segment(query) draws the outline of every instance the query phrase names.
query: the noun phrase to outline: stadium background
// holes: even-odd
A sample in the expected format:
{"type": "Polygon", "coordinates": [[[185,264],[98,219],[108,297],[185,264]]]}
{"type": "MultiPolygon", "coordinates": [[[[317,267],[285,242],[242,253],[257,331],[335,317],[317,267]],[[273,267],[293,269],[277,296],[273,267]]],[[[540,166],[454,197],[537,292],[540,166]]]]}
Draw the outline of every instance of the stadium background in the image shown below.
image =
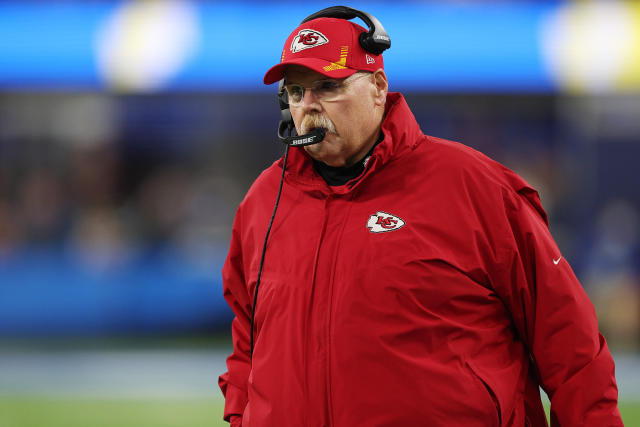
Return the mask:
{"type": "MultiPolygon", "coordinates": [[[[217,384],[231,340],[227,333],[231,315],[222,298],[220,276],[235,209],[256,175],[283,153],[275,134],[279,113],[273,88],[261,85],[262,73],[279,59],[283,40],[303,17],[331,4],[324,2],[206,2],[184,1],[88,2],[74,1],[0,2],[0,426],[216,426],[222,409],[217,384]]],[[[640,375],[637,355],[640,335],[640,194],[636,163],[640,155],[640,6],[639,2],[378,1],[348,3],[378,16],[392,38],[392,48],[384,56],[392,91],[403,91],[425,133],[462,142],[485,153],[513,169],[539,190],[556,240],[594,302],[601,327],[616,358],[623,414],[627,425],[640,425],[640,375]]]]}

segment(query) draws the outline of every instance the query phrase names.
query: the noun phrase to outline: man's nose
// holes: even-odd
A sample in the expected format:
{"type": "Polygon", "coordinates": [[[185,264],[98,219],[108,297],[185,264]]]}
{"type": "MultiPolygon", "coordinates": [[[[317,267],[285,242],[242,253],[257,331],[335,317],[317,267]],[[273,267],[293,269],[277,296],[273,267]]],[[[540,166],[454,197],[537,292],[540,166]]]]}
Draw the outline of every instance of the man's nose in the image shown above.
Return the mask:
{"type": "Polygon", "coordinates": [[[318,111],[321,107],[319,101],[315,92],[311,89],[307,89],[305,88],[302,100],[301,105],[304,111],[318,111]]]}

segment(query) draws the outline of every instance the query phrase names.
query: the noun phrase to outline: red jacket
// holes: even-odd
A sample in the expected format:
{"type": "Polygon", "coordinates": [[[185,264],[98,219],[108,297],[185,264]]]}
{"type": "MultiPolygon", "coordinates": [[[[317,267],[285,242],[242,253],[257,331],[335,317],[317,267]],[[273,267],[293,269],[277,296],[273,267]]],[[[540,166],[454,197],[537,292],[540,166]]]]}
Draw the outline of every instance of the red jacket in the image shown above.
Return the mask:
{"type": "Polygon", "coordinates": [[[265,233],[274,204],[282,166],[282,158],[260,175],[237,211],[229,255],[223,270],[224,294],[236,316],[232,326],[234,350],[228,359],[228,371],[219,378],[226,401],[224,418],[239,426],[547,426],[538,391],[540,385],[551,399],[552,426],[622,426],[618,410],[614,364],[604,338],[598,332],[594,308],[549,233],[547,219],[536,192],[513,172],[464,145],[423,135],[401,94],[389,94],[383,127],[384,139],[375,149],[362,175],[343,186],[329,187],[315,171],[303,149],[291,149],[282,196],[268,244],[256,311],[255,347],[252,365],[249,359],[249,327],[252,299],[265,233]]]}

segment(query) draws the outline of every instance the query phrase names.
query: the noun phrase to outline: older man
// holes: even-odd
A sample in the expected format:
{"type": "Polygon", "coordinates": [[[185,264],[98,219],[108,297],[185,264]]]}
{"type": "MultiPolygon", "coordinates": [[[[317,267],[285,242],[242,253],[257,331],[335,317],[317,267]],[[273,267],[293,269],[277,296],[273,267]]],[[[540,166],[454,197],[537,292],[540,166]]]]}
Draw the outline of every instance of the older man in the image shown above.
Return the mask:
{"type": "Polygon", "coordinates": [[[549,233],[547,219],[536,192],[515,173],[464,145],[423,135],[401,94],[389,92],[381,54],[361,47],[360,34],[367,30],[343,18],[322,17],[302,23],[287,39],[280,63],[266,72],[265,84],[283,79],[294,124],[300,136],[321,128],[325,137],[318,143],[291,149],[285,173],[282,158],[260,175],[238,209],[228,258],[223,270],[225,296],[236,316],[232,326],[234,349],[219,383],[226,399],[225,418],[236,426],[547,426],[538,387],[550,395],[552,426],[621,426],[612,356],[598,330],[594,309],[549,233]],[[282,175],[284,182],[279,207],[271,228],[269,221],[282,175]],[[264,254],[265,237],[272,229],[264,254]]]}

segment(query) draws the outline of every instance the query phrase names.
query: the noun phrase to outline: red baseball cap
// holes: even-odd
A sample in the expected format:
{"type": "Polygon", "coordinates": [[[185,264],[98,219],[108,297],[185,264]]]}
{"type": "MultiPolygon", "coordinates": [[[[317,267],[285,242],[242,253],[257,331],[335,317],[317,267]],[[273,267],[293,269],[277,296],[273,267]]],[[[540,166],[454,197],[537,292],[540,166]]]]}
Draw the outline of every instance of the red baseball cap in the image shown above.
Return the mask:
{"type": "Polygon", "coordinates": [[[303,66],[331,78],[345,78],[353,74],[357,71],[369,71],[373,72],[384,67],[382,54],[377,55],[366,51],[359,44],[359,34],[366,31],[363,27],[345,19],[323,17],[306,22],[297,27],[289,36],[286,41],[283,50],[280,63],[270,68],[264,76],[264,84],[271,84],[283,79],[285,71],[287,65],[298,65],[303,66]]]}

